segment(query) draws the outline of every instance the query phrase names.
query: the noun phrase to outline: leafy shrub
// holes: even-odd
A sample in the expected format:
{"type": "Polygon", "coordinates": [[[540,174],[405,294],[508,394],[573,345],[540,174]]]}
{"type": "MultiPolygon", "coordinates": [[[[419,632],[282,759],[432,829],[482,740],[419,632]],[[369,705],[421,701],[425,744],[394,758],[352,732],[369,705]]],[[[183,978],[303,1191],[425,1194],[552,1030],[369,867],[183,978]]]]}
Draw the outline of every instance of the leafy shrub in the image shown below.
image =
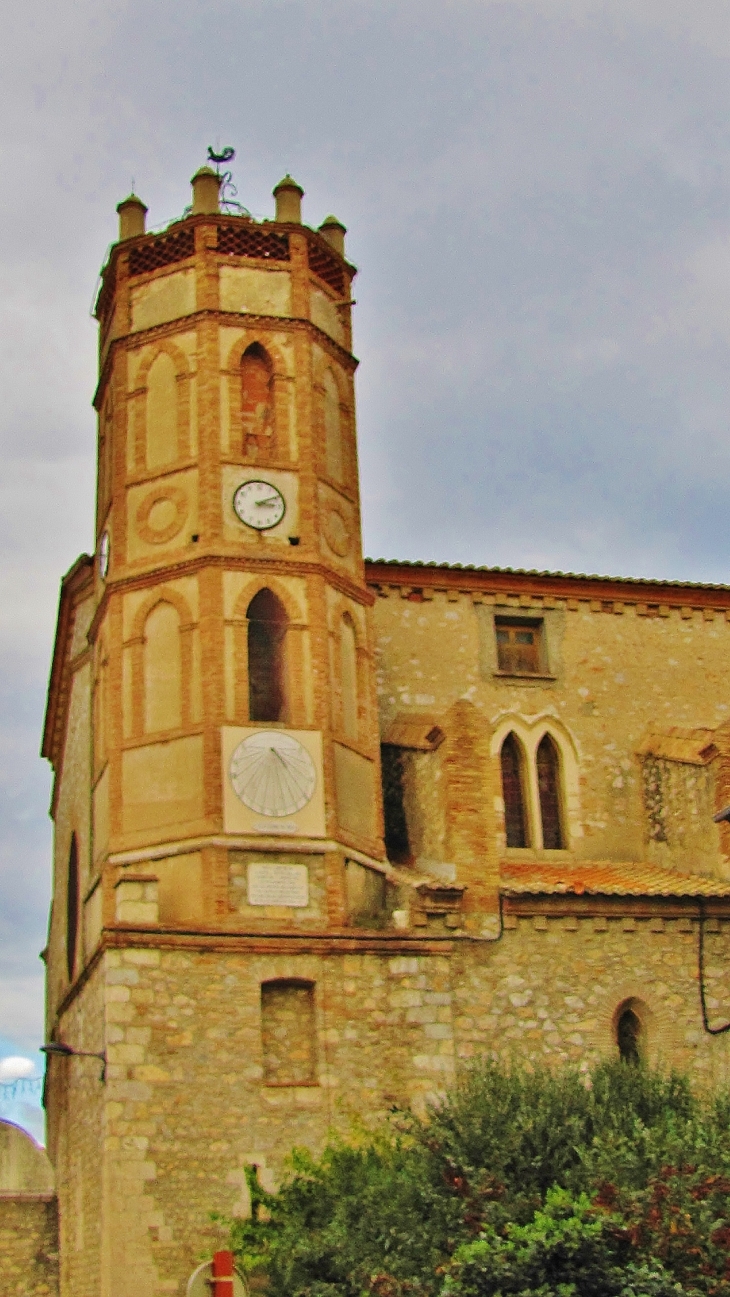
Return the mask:
{"type": "Polygon", "coordinates": [[[295,1150],[278,1193],[266,1195],[249,1169],[254,1214],[250,1220],[230,1222],[232,1244],[244,1269],[266,1273],[270,1297],[494,1297],[522,1294],[526,1297],[672,1297],[693,1291],[705,1297],[730,1297],[730,1099],[724,1094],[699,1098],[684,1077],[619,1064],[601,1064],[586,1078],[574,1070],[525,1072],[487,1063],[471,1071],[423,1120],[410,1111],[395,1111],[387,1128],[353,1142],[333,1141],[319,1158],[295,1150]]]}

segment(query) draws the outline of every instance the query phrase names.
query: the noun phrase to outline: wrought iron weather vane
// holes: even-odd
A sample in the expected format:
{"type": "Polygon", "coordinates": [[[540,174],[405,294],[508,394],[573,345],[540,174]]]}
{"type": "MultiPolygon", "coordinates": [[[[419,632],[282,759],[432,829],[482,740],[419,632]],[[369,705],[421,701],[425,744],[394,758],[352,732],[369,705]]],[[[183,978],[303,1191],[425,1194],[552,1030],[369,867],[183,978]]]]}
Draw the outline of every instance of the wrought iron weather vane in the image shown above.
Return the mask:
{"type": "Polygon", "coordinates": [[[232,179],[232,172],[228,170],[222,171],[220,167],[232,161],[235,156],[235,151],[234,147],[226,146],[217,153],[212,146],[208,146],[207,153],[208,160],[215,164],[217,175],[221,178],[220,197],[220,205],[222,209],[227,210],[233,209],[241,215],[250,216],[250,212],[241,204],[236,199],[238,191],[232,179]]]}

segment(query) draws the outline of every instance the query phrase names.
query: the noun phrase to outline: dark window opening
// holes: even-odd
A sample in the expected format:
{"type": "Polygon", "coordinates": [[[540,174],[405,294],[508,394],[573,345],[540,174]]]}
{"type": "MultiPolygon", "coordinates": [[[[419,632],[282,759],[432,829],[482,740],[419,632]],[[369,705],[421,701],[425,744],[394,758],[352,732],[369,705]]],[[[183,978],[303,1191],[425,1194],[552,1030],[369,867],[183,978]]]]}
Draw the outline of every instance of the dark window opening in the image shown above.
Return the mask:
{"type": "Polygon", "coordinates": [[[390,744],[383,744],[381,748],[381,760],[386,852],[389,860],[402,863],[411,860],[411,854],[405,806],[404,787],[403,752],[401,748],[390,744]]]}
{"type": "Polygon", "coordinates": [[[558,751],[551,737],[546,734],[541,741],[537,750],[537,771],[543,843],[545,849],[558,850],[564,848],[564,836],[562,831],[560,797],[560,764],[558,751]]]}
{"type": "Polygon", "coordinates": [[[511,731],[503,742],[500,756],[505,820],[506,846],[523,848],[529,845],[527,821],[524,794],[522,752],[516,736],[511,731]]]}
{"type": "Polygon", "coordinates": [[[262,589],[252,600],[247,611],[248,629],[249,715],[251,722],[280,722],[285,720],[284,655],[287,619],[283,605],[269,589],[262,589]]]}
{"type": "Polygon", "coordinates": [[[497,619],[495,624],[496,628],[498,671],[510,674],[540,674],[543,669],[542,660],[542,623],[537,621],[521,621],[509,622],[497,619]]]}
{"type": "Polygon", "coordinates": [[[73,980],[76,966],[79,917],[79,894],[80,890],[77,839],[75,834],[72,834],[69,856],[67,880],[67,920],[66,943],[67,969],[69,981],[73,980]]]}
{"type": "Polygon", "coordinates": [[[640,1046],[642,1031],[641,1022],[637,1014],[631,1008],[627,1008],[620,1014],[617,1025],[617,1042],[621,1060],[636,1067],[641,1061],[640,1046]]]}

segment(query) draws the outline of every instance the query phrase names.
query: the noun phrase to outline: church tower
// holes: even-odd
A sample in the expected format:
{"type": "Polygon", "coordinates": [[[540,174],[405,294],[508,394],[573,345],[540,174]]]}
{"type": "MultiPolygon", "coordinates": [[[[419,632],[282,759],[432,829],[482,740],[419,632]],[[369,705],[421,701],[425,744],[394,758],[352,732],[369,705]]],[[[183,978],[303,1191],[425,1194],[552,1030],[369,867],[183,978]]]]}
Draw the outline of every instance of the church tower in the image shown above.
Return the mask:
{"type": "MultiPolygon", "coordinates": [[[[51,1057],[46,1090],[50,1150],[56,1164],[61,1218],[62,1294],[122,1297],[181,1291],[204,1241],[211,1209],[245,1210],[245,1163],[256,1161],[264,1177],[294,1142],[319,1143],[336,1114],[336,1003],[348,941],[352,896],[383,898],[386,884],[370,612],[362,561],[351,338],[351,266],[344,255],[344,227],[331,216],[316,231],[301,224],[301,189],[289,175],[275,188],[276,219],[259,222],[220,205],[221,175],[205,166],[192,179],[192,205],[183,218],[157,233],[145,233],[146,208],[134,194],[119,205],[119,237],[103,270],[99,296],[98,475],[95,557],[81,559],[64,580],[44,744],[55,769],[55,887],[48,952],[48,1037],[79,1051],[106,1053],[106,1078],[100,1084],[97,1061],[81,1056],[51,1057]]],[[[365,1052],[347,1087],[346,1105],[372,1104],[373,1069],[365,1052]]]]}

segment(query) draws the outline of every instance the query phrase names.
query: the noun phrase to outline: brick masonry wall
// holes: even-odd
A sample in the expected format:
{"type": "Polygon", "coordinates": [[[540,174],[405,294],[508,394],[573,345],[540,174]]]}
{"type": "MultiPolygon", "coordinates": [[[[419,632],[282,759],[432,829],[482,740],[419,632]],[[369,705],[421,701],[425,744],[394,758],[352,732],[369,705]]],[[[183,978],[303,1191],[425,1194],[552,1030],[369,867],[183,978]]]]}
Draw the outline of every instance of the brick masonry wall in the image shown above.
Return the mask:
{"type": "Polygon", "coordinates": [[[0,1196],[0,1294],[4,1297],[56,1297],[59,1291],[58,1276],[58,1219],[56,1198],[50,1195],[4,1195],[0,1196]]]}

